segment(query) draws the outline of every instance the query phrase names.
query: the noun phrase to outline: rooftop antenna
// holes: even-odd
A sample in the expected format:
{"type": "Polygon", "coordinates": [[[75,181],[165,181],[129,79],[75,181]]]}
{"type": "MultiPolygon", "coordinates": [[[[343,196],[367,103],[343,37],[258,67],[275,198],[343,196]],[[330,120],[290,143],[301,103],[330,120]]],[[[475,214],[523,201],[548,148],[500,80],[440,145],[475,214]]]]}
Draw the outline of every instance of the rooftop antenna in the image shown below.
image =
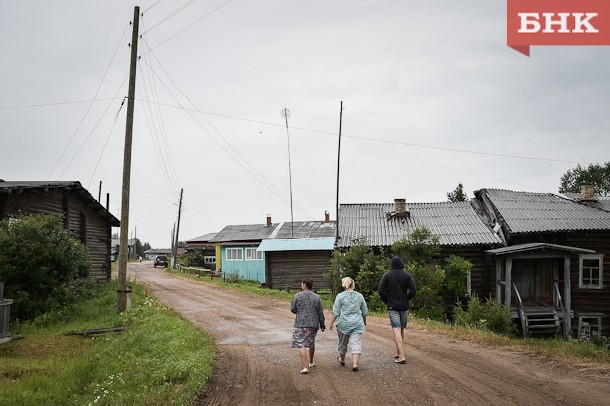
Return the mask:
{"type": "Polygon", "coordinates": [[[289,135],[288,118],[290,115],[290,110],[286,108],[281,110],[281,115],[285,120],[286,130],[287,134],[288,156],[289,177],[290,197],[291,221],[291,237],[294,238],[293,222],[293,204],[292,193],[291,170],[290,148],[289,135]]]}

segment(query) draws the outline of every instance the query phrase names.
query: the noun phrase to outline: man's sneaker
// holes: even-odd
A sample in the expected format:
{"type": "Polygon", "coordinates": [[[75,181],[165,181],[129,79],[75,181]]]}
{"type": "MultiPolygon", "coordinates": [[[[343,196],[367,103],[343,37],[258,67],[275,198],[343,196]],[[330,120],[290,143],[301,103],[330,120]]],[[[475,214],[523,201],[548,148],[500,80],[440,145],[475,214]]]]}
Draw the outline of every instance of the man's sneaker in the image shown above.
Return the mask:
{"type": "Polygon", "coordinates": [[[315,362],[310,363],[308,364],[308,368],[311,368],[316,366],[315,362]]]}
{"type": "Polygon", "coordinates": [[[300,373],[303,374],[307,374],[309,372],[308,368],[302,368],[304,369],[300,370],[300,373]]]}

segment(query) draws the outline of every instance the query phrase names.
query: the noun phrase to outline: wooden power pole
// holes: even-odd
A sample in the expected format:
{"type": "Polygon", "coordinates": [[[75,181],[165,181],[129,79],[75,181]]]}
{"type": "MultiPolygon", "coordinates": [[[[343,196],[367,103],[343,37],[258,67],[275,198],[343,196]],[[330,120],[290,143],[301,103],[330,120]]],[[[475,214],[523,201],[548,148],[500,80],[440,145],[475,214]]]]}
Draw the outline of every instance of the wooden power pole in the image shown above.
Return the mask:
{"type": "Polygon", "coordinates": [[[335,228],[336,226],[335,239],[335,244],[339,243],[338,242],[339,234],[339,191],[340,169],[340,158],[342,127],[342,121],[343,101],[341,101],[340,108],[340,114],[339,131],[338,144],[337,167],[337,175],[336,198],[336,221],[335,228]]]}
{"type": "Polygon", "coordinates": [[[181,188],[180,198],[179,203],[178,218],[175,235],[174,237],[175,239],[173,246],[173,267],[175,270],[176,264],[177,253],[179,238],[179,228],[180,224],[181,210],[183,195],[183,188],[181,188]]]}
{"type": "Polygon", "coordinates": [[[122,312],[126,310],[127,304],[127,290],[126,279],[128,255],[129,208],[132,139],[136,78],[136,71],[139,19],[139,7],[135,6],[134,11],[133,26],[131,46],[131,58],[129,78],[128,100],[126,124],[124,155],[122,194],[119,259],[117,300],[117,312],[122,312]]]}

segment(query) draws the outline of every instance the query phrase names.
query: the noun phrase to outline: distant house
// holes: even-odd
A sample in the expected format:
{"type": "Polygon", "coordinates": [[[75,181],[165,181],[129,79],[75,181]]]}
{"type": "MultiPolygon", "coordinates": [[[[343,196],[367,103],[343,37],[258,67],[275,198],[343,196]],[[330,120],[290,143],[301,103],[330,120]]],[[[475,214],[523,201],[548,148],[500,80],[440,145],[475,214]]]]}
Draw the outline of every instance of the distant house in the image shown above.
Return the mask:
{"type": "MultiPolygon", "coordinates": [[[[162,248],[158,249],[152,249],[146,250],[144,253],[146,261],[147,260],[153,260],[159,255],[164,255],[168,257],[169,258],[170,257],[172,253],[170,248],[162,248]]],[[[185,254],[188,251],[184,248],[177,248],[177,255],[185,254]]]]}
{"type": "Polygon", "coordinates": [[[314,282],[314,288],[329,288],[329,282],[323,277],[330,267],[330,260],[334,249],[336,230],[336,223],[330,221],[327,211],[324,221],[314,221],[285,223],[260,243],[258,251],[264,253],[265,273],[266,286],[273,288],[289,288],[298,289],[303,277],[311,277],[314,282]]]}
{"type": "Polygon", "coordinates": [[[494,282],[488,275],[489,259],[485,252],[490,249],[503,246],[501,238],[491,230],[469,202],[408,203],[403,199],[395,199],[394,203],[341,204],[339,208],[339,219],[337,247],[344,250],[356,244],[359,239],[365,239],[367,244],[375,248],[387,249],[394,243],[409,235],[417,228],[425,227],[440,238],[441,256],[446,257],[453,255],[460,256],[470,261],[473,265],[468,283],[470,291],[483,296],[487,295],[494,282]]]}
{"type": "Polygon", "coordinates": [[[216,268],[221,270],[228,275],[234,274],[241,279],[256,281],[263,283],[265,282],[264,252],[256,251],[262,240],[269,237],[281,224],[273,224],[269,215],[266,224],[234,225],[227,226],[208,241],[216,245],[216,268]]]}
{"type": "Polygon", "coordinates": [[[204,268],[212,270],[216,270],[216,244],[210,241],[215,237],[217,233],[207,233],[209,234],[202,235],[186,241],[186,245],[188,252],[197,251],[201,252],[204,258],[204,268]]]}
{"type": "Polygon", "coordinates": [[[216,244],[217,248],[216,266],[228,275],[235,274],[242,279],[257,281],[273,288],[300,287],[300,281],[306,276],[313,277],[316,288],[327,287],[328,283],[321,277],[328,269],[334,242],[335,224],[326,217],[326,221],[309,221],[273,223],[269,215],[265,224],[237,225],[228,225],[209,241],[216,244]]]}
{"type": "Polygon", "coordinates": [[[119,227],[121,222],[92,197],[90,193],[77,182],[58,181],[54,182],[35,181],[27,182],[15,181],[11,183],[0,179],[0,219],[15,218],[25,214],[59,214],[63,216],[64,228],[86,246],[92,264],[91,275],[96,279],[102,281],[111,280],[111,243],[112,227],[119,227]]]}
{"type": "Polygon", "coordinates": [[[610,287],[607,283],[610,277],[610,213],[588,188],[583,188],[581,195],[569,199],[548,193],[534,193],[492,189],[482,189],[475,192],[474,204],[478,207],[490,226],[497,230],[503,241],[505,247],[488,251],[496,262],[489,272],[495,276],[495,286],[492,290],[497,301],[509,306],[515,316],[520,318],[526,335],[549,328],[584,336],[608,335],[610,331],[610,287]]]}

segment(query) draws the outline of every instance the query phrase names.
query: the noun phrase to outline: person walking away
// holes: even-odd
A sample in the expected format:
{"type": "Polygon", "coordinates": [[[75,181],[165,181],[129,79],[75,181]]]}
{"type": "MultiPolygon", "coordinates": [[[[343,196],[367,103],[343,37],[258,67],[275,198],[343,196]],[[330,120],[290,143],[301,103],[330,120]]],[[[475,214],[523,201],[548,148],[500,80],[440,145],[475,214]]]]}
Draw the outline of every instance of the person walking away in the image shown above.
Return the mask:
{"type": "Polygon", "coordinates": [[[353,366],[352,371],[357,372],[359,369],[359,360],[362,353],[362,335],[365,330],[368,308],[365,300],[362,294],[355,291],[355,283],[353,279],[349,277],[342,278],[342,285],[345,290],[337,295],[335,299],[329,326],[331,331],[336,320],[337,321],[338,347],[339,355],[336,360],[344,367],[348,343],[351,345],[353,366]]]}
{"type": "Polygon", "coordinates": [[[301,375],[309,372],[309,368],[314,367],[315,341],[318,329],[325,332],[325,318],[320,297],[312,291],[313,281],[311,278],[307,277],[301,281],[301,291],[294,296],[291,302],[291,312],[296,314],[294,325],[292,340],[292,348],[299,348],[299,352],[302,369],[300,371],[301,375]],[[307,363],[307,349],[309,349],[309,363],[307,363]]]}
{"type": "Polygon", "coordinates": [[[408,321],[409,301],[416,296],[417,290],[415,283],[411,274],[404,270],[405,265],[403,261],[400,257],[394,256],[391,261],[391,270],[384,273],[379,284],[378,292],[383,302],[386,304],[396,348],[394,363],[403,364],[407,363],[403,347],[404,331],[407,326],[408,321]]]}

